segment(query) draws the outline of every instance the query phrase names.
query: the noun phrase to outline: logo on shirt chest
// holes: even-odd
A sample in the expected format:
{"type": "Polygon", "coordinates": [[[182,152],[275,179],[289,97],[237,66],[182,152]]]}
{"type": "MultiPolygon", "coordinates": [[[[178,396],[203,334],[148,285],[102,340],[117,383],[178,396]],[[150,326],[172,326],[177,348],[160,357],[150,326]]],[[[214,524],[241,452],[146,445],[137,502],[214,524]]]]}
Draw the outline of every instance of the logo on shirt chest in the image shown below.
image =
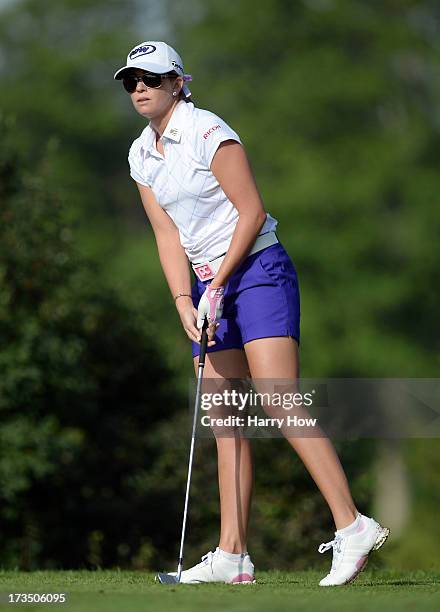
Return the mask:
{"type": "Polygon", "coordinates": [[[221,128],[222,127],[218,124],[213,126],[212,126],[207,132],[203,134],[203,138],[206,139],[216,130],[221,128]]]}

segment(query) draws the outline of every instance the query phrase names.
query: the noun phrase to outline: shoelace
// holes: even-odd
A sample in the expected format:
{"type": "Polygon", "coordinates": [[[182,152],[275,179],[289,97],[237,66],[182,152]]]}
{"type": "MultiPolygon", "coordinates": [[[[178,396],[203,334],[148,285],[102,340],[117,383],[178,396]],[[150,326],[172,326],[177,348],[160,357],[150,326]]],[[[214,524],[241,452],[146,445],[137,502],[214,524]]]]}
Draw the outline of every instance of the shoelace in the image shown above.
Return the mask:
{"type": "Polygon", "coordinates": [[[211,568],[211,572],[212,570],[212,565],[215,554],[215,552],[209,551],[209,552],[201,557],[201,562],[195,567],[200,567],[205,565],[210,564],[211,568]]]}
{"type": "Polygon", "coordinates": [[[333,548],[333,557],[331,569],[332,572],[336,567],[339,561],[341,553],[341,549],[342,537],[337,535],[333,540],[327,543],[322,543],[318,549],[319,553],[324,553],[331,548],[333,548]]]}

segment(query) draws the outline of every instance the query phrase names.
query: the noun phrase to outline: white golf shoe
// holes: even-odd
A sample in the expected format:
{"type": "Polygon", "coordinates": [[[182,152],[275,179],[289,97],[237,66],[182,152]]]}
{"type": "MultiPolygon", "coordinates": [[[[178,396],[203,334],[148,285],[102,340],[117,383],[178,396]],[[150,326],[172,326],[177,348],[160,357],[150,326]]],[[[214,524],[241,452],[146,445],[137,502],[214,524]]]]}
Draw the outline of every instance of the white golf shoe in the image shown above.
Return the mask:
{"type": "MultiPolygon", "coordinates": [[[[214,552],[211,551],[202,557],[202,562],[187,570],[183,570],[181,574],[180,583],[189,584],[195,584],[213,582],[217,582],[235,584],[250,584],[256,582],[254,575],[254,566],[248,553],[241,554],[238,560],[231,560],[228,555],[217,547],[214,552]]],[[[171,575],[178,575],[174,571],[171,575]]]]}
{"type": "Polygon", "coordinates": [[[323,578],[318,585],[323,586],[330,586],[343,585],[352,582],[367,564],[369,552],[379,549],[385,542],[389,534],[389,529],[380,525],[373,519],[360,514],[358,517],[358,523],[354,531],[350,531],[348,535],[344,535],[345,530],[335,531],[335,539],[330,542],[321,544],[318,549],[321,554],[333,547],[333,559],[331,569],[328,575],[323,578]]]}

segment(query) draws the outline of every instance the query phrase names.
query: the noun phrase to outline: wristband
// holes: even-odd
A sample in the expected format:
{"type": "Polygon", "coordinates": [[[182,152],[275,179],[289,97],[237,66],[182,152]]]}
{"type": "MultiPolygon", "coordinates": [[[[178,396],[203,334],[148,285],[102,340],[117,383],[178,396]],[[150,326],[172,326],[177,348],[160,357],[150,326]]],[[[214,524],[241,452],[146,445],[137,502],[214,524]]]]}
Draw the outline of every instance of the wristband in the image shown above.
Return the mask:
{"type": "Polygon", "coordinates": [[[176,301],[179,297],[186,296],[191,297],[192,299],[192,295],[190,294],[182,293],[177,294],[174,298],[174,302],[176,302],[176,301]]]}

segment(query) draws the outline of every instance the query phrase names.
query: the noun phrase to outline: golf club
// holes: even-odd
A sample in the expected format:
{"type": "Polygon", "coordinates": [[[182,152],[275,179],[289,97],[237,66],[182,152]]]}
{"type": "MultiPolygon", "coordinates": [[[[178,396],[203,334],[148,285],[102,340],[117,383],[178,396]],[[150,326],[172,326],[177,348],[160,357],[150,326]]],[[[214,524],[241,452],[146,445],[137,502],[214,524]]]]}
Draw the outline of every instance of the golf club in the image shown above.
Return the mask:
{"type": "Polygon", "coordinates": [[[208,337],[207,333],[208,323],[207,317],[205,317],[202,328],[201,345],[198,366],[198,373],[196,394],[193,421],[191,442],[188,469],[184,510],[181,537],[179,557],[177,571],[176,575],[165,573],[158,573],[155,578],[156,581],[163,584],[179,584],[183,565],[183,553],[188,507],[192,470],[198,412],[201,393],[201,389],[208,337]]]}

